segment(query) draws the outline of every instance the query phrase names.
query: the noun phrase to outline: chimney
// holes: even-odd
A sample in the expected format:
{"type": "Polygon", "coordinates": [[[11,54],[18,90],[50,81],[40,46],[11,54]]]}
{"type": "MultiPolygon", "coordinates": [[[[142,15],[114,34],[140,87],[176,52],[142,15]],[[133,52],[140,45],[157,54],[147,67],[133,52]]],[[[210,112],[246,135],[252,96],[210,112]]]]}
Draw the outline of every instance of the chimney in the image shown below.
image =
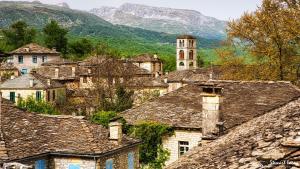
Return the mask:
{"type": "Polygon", "coordinates": [[[112,140],[120,142],[122,141],[122,125],[121,123],[117,121],[112,121],[114,122],[110,122],[109,125],[109,139],[112,140]]]}
{"type": "Polygon", "coordinates": [[[154,54],[154,59],[157,59],[158,58],[157,54],[154,54]]]}
{"type": "Polygon", "coordinates": [[[164,83],[168,83],[168,79],[166,78],[164,78],[164,83]]]}
{"type": "Polygon", "coordinates": [[[57,68],[55,68],[55,78],[59,78],[59,69],[57,68]]]}
{"type": "Polygon", "coordinates": [[[75,77],[75,69],[76,71],[75,67],[72,67],[72,72],[71,76],[74,77],[75,77]]]}
{"type": "Polygon", "coordinates": [[[47,79],[47,85],[50,86],[51,86],[51,79],[47,79]]]}
{"type": "Polygon", "coordinates": [[[202,132],[203,136],[207,136],[209,135],[216,134],[220,135],[223,131],[223,127],[222,116],[220,109],[222,101],[222,88],[213,86],[214,85],[205,85],[203,86],[202,87],[202,94],[201,92],[202,100],[202,132]]]}
{"type": "Polygon", "coordinates": [[[32,88],[34,85],[34,79],[30,79],[29,82],[30,87],[32,88]]]}
{"type": "Polygon", "coordinates": [[[89,67],[88,72],[88,74],[91,74],[91,69],[89,67]]]}
{"type": "Polygon", "coordinates": [[[209,75],[209,80],[213,80],[213,74],[212,71],[209,75]]]}
{"type": "Polygon", "coordinates": [[[10,78],[11,80],[15,79],[15,76],[13,74],[10,78]]]}
{"type": "Polygon", "coordinates": [[[52,51],[56,52],[56,47],[54,47],[53,46],[52,51]]]}

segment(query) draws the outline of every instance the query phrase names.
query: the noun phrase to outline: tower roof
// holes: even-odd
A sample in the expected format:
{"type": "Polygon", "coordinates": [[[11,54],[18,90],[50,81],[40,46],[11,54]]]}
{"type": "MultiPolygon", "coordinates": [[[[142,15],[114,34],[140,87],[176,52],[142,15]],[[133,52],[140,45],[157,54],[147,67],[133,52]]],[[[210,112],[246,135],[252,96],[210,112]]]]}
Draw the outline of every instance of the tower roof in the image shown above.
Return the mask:
{"type": "Polygon", "coordinates": [[[198,39],[194,36],[190,35],[180,35],[176,38],[179,39],[198,39]]]}

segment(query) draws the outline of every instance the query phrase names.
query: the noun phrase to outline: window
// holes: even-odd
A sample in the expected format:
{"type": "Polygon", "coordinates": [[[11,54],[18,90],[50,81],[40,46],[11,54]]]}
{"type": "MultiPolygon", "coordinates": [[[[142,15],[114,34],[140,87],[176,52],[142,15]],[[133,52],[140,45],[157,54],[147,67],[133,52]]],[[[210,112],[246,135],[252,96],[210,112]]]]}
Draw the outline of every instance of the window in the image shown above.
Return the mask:
{"type": "Polygon", "coordinates": [[[192,60],[193,60],[194,56],[194,54],[193,50],[190,50],[189,55],[189,59],[192,60]]]}
{"type": "Polygon", "coordinates": [[[36,101],[41,101],[42,97],[42,95],[41,91],[36,91],[36,101]]]}
{"type": "Polygon", "coordinates": [[[181,62],[180,61],[179,66],[184,66],[184,64],[185,63],[181,62]]]}
{"type": "Polygon", "coordinates": [[[11,55],[9,58],[8,56],[7,63],[13,63],[13,57],[11,55]]]}
{"type": "Polygon", "coordinates": [[[68,169],[80,169],[80,165],[78,164],[69,164],[68,169]]]}
{"type": "Polygon", "coordinates": [[[32,56],[32,61],[33,63],[37,63],[37,56],[32,56]]]}
{"type": "Polygon", "coordinates": [[[182,43],[182,47],[184,47],[184,45],[185,41],[183,39],[182,43]]]}
{"type": "Polygon", "coordinates": [[[18,56],[18,60],[19,64],[22,64],[23,62],[23,56],[18,56]]]}
{"type": "Polygon", "coordinates": [[[185,51],[181,50],[179,52],[179,58],[180,60],[184,60],[184,52],[185,51]]]}
{"type": "Polygon", "coordinates": [[[134,169],[134,154],[135,153],[132,152],[128,153],[128,169],[134,169]]]}
{"type": "Polygon", "coordinates": [[[47,101],[50,102],[50,91],[48,89],[47,94],[47,101]]]}
{"type": "Polygon", "coordinates": [[[28,73],[27,69],[21,69],[21,74],[23,75],[28,73]]]}
{"type": "Polygon", "coordinates": [[[113,160],[111,159],[107,160],[106,161],[105,169],[113,169],[113,160]]]}
{"type": "Polygon", "coordinates": [[[35,163],[35,169],[46,169],[46,161],[44,160],[37,160],[35,163]]]}
{"type": "Polygon", "coordinates": [[[83,77],[83,83],[87,83],[87,77],[83,77]]]}
{"type": "Polygon", "coordinates": [[[47,62],[47,56],[42,56],[42,62],[47,62]]]}
{"type": "Polygon", "coordinates": [[[189,149],[189,142],[185,141],[179,141],[179,156],[180,156],[186,153],[189,149]]]}
{"type": "Polygon", "coordinates": [[[56,97],[56,93],[54,89],[52,92],[52,100],[55,101],[56,97]]]}
{"type": "Polygon", "coordinates": [[[10,92],[10,101],[14,103],[15,103],[15,92],[10,92]]]}

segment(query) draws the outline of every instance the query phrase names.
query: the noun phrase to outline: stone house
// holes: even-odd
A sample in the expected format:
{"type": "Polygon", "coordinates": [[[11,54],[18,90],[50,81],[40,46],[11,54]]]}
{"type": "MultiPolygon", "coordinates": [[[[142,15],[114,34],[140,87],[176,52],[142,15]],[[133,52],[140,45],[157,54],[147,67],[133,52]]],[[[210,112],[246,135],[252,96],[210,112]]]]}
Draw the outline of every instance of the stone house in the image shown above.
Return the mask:
{"type": "Polygon", "coordinates": [[[242,81],[210,81],[208,82],[203,82],[187,85],[177,90],[126,111],[122,112],[121,116],[125,118],[128,123],[132,125],[145,121],[153,121],[168,125],[174,128],[175,131],[173,136],[165,136],[163,139],[163,147],[170,151],[170,159],[165,163],[168,165],[175,161],[181,156],[191,149],[207,142],[212,141],[235,127],[276,108],[292,101],[300,97],[300,90],[288,82],[272,82],[250,81],[246,82],[242,81]]]}
{"type": "Polygon", "coordinates": [[[18,99],[21,98],[25,99],[28,97],[32,97],[37,100],[42,100],[42,99],[48,102],[55,103],[62,103],[65,101],[66,97],[66,90],[65,86],[61,84],[54,80],[48,79],[36,73],[32,72],[33,73],[26,74],[16,78],[12,79],[6,81],[0,85],[0,91],[1,91],[4,98],[9,100],[15,103],[17,103],[18,99]]]}
{"type": "Polygon", "coordinates": [[[221,72],[219,68],[220,67],[214,66],[213,67],[207,68],[199,68],[184,70],[175,71],[169,72],[164,75],[161,77],[160,78],[161,80],[166,82],[169,85],[168,92],[171,92],[189,84],[197,82],[201,82],[211,80],[219,80],[221,77],[221,72]]]}
{"type": "Polygon", "coordinates": [[[58,60],[54,60],[43,63],[39,68],[35,69],[37,73],[42,75],[47,78],[57,81],[62,84],[65,85],[68,90],[74,90],[79,88],[79,78],[80,70],[77,62],[72,61],[64,59],[60,59],[58,60]]]}
{"type": "Polygon", "coordinates": [[[8,79],[20,76],[20,73],[18,69],[11,63],[2,62],[0,65],[0,78],[1,76],[0,82],[2,82],[8,79]]]}
{"type": "Polygon", "coordinates": [[[300,98],[287,104],[280,107],[280,106],[261,116],[253,119],[233,129],[229,133],[213,142],[209,143],[204,146],[198,146],[182,157],[176,162],[167,167],[169,169],[187,169],[209,168],[213,169],[226,168],[230,168],[234,169],[241,168],[261,168],[284,169],[290,168],[293,169],[299,168],[300,164],[299,156],[300,152],[300,98]]]}
{"type": "Polygon", "coordinates": [[[58,116],[40,115],[21,110],[17,108],[7,100],[3,99],[1,103],[1,121],[0,125],[1,129],[0,140],[0,163],[1,165],[13,162],[17,162],[23,164],[31,166],[36,169],[109,169],[113,168],[124,169],[132,169],[139,168],[139,154],[138,147],[140,141],[128,137],[122,134],[122,127],[120,122],[111,122],[108,129],[100,125],[93,124],[81,117],[75,116],[58,116]]]}
{"type": "Polygon", "coordinates": [[[15,67],[17,67],[22,74],[26,74],[30,72],[32,69],[37,68],[43,63],[49,61],[56,60],[60,58],[60,53],[55,50],[50,49],[46,48],[34,43],[30,43],[30,44],[25,45],[9,53],[11,55],[6,62],[13,63],[15,67]]]}
{"type": "Polygon", "coordinates": [[[134,57],[128,60],[131,62],[135,65],[143,69],[145,69],[152,73],[152,74],[157,77],[163,74],[163,61],[155,54],[156,55],[147,54],[143,54],[134,57]]]}

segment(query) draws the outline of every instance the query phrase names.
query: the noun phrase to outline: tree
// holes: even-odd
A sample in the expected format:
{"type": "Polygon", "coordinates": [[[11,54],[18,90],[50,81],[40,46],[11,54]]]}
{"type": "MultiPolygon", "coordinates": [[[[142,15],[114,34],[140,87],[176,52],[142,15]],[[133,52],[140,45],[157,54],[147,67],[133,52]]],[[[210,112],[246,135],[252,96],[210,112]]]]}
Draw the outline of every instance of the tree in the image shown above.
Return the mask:
{"type": "Polygon", "coordinates": [[[18,21],[14,23],[7,29],[2,30],[3,34],[7,44],[11,46],[13,46],[13,48],[17,48],[29,43],[31,43],[34,39],[36,34],[36,30],[32,28],[29,28],[27,24],[23,21],[18,21]]]}
{"type": "Polygon", "coordinates": [[[44,27],[43,31],[45,35],[45,43],[47,47],[52,48],[56,48],[56,50],[63,53],[64,54],[66,54],[67,50],[67,46],[68,40],[66,36],[68,32],[66,29],[60,27],[56,21],[52,20],[51,22],[44,27]]]}
{"type": "Polygon", "coordinates": [[[74,55],[79,58],[81,58],[87,55],[92,53],[93,49],[93,45],[91,41],[85,38],[83,38],[81,39],[69,44],[69,53],[74,55]]]}
{"type": "Polygon", "coordinates": [[[22,109],[26,109],[25,110],[41,114],[59,115],[60,113],[53,105],[43,100],[44,99],[38,100],[35,99],[31,96],[24,100],[21,98],[18,99],[17,106],[22,109]]]}
{"type": "Polygon", "coordinates": [[[140,161],[143,165],[148,166],[152,169],[160,169],[164,167],[165,163],[169,158],[170,153],[165,149],[162,148],[162,140],[163,136],[170,136],[174,134],[174,132],[172,128],[167,125],[162,124],[154,122],[143,122],[134,126],[130,129],[129,133],[132,136],[142,140],[144,142],[143,143],[140,147],[140,161]]]}
{"type": "Polygon", "coordinates": [[[262,6],[252,13],[245,13],[240,19],[229,22],[228,37],[232,44],[244,47],[254,57],[255,63],[252,70],[257,70],[257,68],[264,68],[263,73],[259,73],[259,79],[278,80],[296,80],[297,76],[296,77],[297,64],[299,64],[299,43],[300,33],[299,29],[300,25],[300,4],[299,0],[264,0],[262,6]]]}

